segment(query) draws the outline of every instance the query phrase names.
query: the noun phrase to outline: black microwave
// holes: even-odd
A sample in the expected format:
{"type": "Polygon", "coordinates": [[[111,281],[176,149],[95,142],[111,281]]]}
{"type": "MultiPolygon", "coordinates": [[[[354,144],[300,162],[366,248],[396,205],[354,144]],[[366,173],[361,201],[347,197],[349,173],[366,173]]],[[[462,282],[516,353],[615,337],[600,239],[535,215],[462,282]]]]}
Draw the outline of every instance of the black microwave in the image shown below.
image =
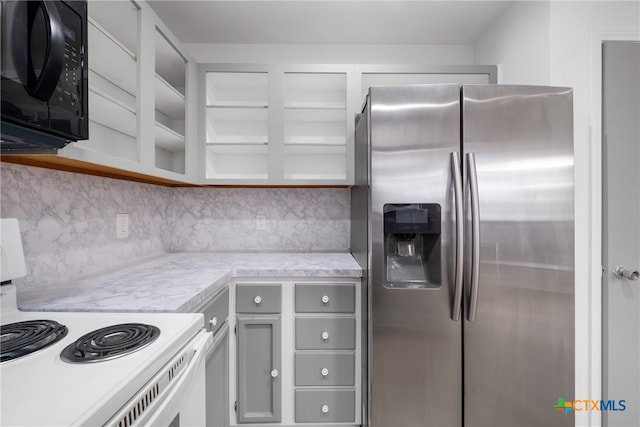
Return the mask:
{"type": "Polygon", "coordinates": [[[1,154],[42,153],[55,152],[70,142],[88,138],[87,1],[23,1],[1,1],[1,119],[1,154]]]}

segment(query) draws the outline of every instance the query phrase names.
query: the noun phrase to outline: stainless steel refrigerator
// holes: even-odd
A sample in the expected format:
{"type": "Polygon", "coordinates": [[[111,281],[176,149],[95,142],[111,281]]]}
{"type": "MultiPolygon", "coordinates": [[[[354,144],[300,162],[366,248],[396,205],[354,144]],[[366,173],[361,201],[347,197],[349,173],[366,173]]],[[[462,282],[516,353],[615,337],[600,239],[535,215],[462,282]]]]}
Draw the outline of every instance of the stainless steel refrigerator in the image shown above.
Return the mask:
{"type": "Polygon", "coordinates": [[[572,92],[569,88],[462,84],[371,87],[362,113],[355,119],[356,181],[352,191],[352,253],[365,270],[365,293],[368,300],[368,424],[375,427],[480,426],[574,426],[573,412],[557,408],[559,397],[570,403],[574,398],[574,214],[572,92]]]}

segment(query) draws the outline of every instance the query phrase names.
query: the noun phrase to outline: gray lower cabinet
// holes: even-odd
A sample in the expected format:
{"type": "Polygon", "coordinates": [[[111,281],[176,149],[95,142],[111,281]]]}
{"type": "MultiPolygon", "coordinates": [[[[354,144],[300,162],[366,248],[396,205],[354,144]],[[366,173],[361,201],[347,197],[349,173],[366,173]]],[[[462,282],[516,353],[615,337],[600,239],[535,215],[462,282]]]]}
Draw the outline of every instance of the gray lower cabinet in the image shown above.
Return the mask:
{"type": "Polygon", "coordinates": [[[229,425],[229,382],[228,359],[228,329],[225,325],[225,329],[217,333],[214,339],[214,346],[212,352],[207,356],[206,363],[206,423],[207,427],[224,427],[229,425]]]}
{"type": "Polygon", "coordinates": [[[355,311],[356,307],[355,285],[351,283],[295,283],[295,330],[294,334],[295,350],[294,364],[295,406],[295,423],[355,423],[358,406],[356,403],[356,357],[357,335],[355,311]]]}
{"type": "Polygon", "coordinates": [[[205,385],[206,389],[206,427],[223,427],[229,425],[229,331],[228,323],[229,303],[229,292],[225,289],[217,295],[206,301],[196,312],[203,313],[205,322],[206,330],[213,333],[213,345],[206,357],[205,385]]]}
{"type": "Polygon", "coordinates": [[[276,423],[281,421],[281,383],[280,379],[281,359],[281,340],[280,315],[237,315],[237,370],[238,374],[237,389],[237,415],[239,423],[271,422],[276,423]]]}

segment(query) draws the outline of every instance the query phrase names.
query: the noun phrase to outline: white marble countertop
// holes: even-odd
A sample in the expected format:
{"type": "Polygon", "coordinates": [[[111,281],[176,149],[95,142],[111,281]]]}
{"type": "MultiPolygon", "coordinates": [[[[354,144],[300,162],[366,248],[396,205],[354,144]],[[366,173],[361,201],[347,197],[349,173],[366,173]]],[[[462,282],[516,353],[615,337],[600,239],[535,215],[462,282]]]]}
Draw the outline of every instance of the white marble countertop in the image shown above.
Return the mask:
{"type": "Polygon", "coordinates": [[[334,277],[359,278],[362,274],[361,269],[349,253],[175,253],[161,256],[111,272],[68,281],[43,289],[18,292],[18,305],[21,310],[30,311],[108,311],[131,312],[189,312],[195,309],[205,301],[223,290],[231,279],[246,277],[334,277]]]}

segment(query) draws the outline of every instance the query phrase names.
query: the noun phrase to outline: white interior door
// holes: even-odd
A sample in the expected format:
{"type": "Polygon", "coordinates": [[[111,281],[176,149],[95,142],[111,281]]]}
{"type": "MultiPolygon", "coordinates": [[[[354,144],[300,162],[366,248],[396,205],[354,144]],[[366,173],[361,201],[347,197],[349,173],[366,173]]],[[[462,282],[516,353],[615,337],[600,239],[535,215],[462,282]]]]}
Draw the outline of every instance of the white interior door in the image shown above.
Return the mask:
{"type": "Polygon", "coordinates": [[[603,400],[616,400],[618,411],[602,411],[603,426],[640,426],[640,281],[632,274],[640,268],[640,42],[613,41],[603,43],[603,238],[603,370],[603,400]],[[622,265],[628,277],[617,278],[613,271],[622,265]],[[623,409],[620,400],[625,400],[623,409]]]}

